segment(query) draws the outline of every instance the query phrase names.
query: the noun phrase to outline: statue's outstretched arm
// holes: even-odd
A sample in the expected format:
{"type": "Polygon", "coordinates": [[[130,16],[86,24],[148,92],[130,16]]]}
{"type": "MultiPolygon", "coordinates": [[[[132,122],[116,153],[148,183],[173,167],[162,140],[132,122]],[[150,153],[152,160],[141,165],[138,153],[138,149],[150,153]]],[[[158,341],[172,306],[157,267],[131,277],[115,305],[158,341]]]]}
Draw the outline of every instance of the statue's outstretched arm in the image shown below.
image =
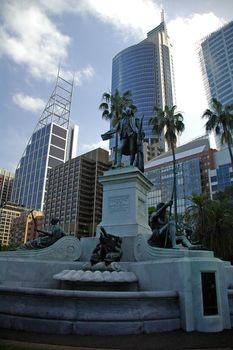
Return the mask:
{"type": "Polygon", "coordinates": [[[101,137],[103,141],[110,139],[114,134],[115,132],[116,134],[116,130],[117,129],[113,128],[111,129],[105,133],[100,135],[102,136],[101,137]]]}
{"type": "Polygon", "coordinates": [[[51,236],[53,234],[50,232],[41,230],[37,230],[37,232],[41,233],[48,236],[51,236]]]}

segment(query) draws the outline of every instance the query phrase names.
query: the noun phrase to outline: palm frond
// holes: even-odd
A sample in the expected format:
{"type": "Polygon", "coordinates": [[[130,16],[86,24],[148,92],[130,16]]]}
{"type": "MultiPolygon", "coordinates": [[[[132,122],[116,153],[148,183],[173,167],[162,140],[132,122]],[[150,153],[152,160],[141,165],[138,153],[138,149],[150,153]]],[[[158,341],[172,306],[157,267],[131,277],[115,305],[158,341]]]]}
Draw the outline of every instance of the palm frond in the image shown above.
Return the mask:
{"type": "Polygon", "coordinates": [[[207,118],[211,117],[213,113],[210,109],[207,109],[203,112],[202,117],[203,118],[207,118]]]}
{"type": "Polygon", "coordinates": [[[111,99],[111,95],[110,94],[105,92],[106,93],[103,93],[102,97],[102,101],[106,101],[106,103],[109,103],[111,99]]]}
{"type": "Polygon", "coordinates": [[[104,110],[102,114],[102,118],[106,120],[110,120],[112,116],[112,115],[108,110],[104,110]]]}
{"type": "Polygon", "coordinates": [[[221,139],[221,143],[225,143],[224,142],[229,144],[232,145],[232,141],[233,141],[231,132],[228,130],[226,130],[226,131],[222,133],[221,139]]]}
{"type": "Polygon", "coordinates": [[[133,104],[132,95],[130,91],[129,90],[125,92],[124,92],[122,96],[117,88],[114,93],[114,94],[107,93],[105,92],[102,96],[102,102],[99,107],[99,109],[103,111],[102,116],[103,118],[107,120],[111,119],[112,125],[116,125],[119,121],[121,119],[126,116],[127,109],[128,111],[129,109],[133,115],[137,112],[137,107],[133,104]]]}
{"type": "Polygon", "coordinates": [[[100,104],[99,109],[102,110],[108,110],[109,109],[109,105],[105,102],[104,102],[100,104]]]}
{"type": "MultiPolygon", "coordinates": [[[[221,128],[219,124],[217,125],[216,126],[214,130],[216,134],[216,135],[220,135],[222,131],[221,132],[221,128]]],[[[210,129],[210,131],[211,131],[211,130],[210,129]]]]}

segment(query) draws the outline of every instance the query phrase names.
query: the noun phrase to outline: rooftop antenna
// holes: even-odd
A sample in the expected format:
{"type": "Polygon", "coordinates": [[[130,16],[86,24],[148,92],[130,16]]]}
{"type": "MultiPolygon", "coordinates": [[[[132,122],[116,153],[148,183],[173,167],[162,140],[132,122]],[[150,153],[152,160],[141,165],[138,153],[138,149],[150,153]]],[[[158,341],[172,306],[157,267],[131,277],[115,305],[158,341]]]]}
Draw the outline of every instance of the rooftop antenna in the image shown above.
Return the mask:
{"type": "Polygon", "coordinates": [[[162,9],[161,14],[161,22],[165,22],[165,18],[164,9],[162,9]]]}

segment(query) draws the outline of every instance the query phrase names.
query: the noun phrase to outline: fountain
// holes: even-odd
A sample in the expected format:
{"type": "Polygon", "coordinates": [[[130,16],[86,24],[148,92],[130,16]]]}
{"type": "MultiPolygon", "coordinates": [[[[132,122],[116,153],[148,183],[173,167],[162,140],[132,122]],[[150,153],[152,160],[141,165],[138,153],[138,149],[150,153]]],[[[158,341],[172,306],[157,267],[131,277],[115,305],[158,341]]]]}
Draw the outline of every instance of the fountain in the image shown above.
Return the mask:
{"type": "Polygon", "coordinates": [[[148,225],[147,208],[147,194],[152,184],[136,166],[114,168],[105,172],[99,180],[103,185],[103,202],[102,221],[98,227],[96,237],[78,239],[71,236],[62,237],[52,245],[43,249],[0,252],[0,322],[2,328],[46,333],[96,335],[137,334],[176,330],[181,329],[187,331],[216,332],[231,328],[233,324],[233,282],[233,267],[228,263],[214,257],[213,252],[205,250],[192,250],[182,247],[175,249],[150,246],[147,241],[152,232],[148,225]],[[101,236],[101,226],[109,234],[118,237],[117,262],[110,259],[107,250],[103,255],[103,260],[93,262],[93,251],[98,252],[101,236]]]}

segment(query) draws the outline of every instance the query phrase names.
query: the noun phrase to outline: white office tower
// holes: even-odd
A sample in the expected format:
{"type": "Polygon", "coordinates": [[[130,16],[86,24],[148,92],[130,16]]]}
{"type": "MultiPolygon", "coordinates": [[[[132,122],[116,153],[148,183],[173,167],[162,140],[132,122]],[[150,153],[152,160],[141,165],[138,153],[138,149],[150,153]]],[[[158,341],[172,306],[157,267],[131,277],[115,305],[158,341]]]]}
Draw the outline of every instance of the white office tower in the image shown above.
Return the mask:
{"type": "Polygon", "coordinates": [[[46,189],[46,183],[48,170],[53,167],[62,163],[76,155],[77,139],[77,126],[70,125],[70,113],[73,87],[73,83],[62,78],[58,72],[55,88],[40,118],[17,167],[15,174],[15,178],[12,195],[12,201],[27,208],[43,210],[44,197],[46,189]]]}
{"type": "MultiPolygon", "coordinates": [[[[212,33],[201,41],[200,46],[199,55],[204,83],[206,94],[208,101],[209,107],[211,107],[211,101],[214,97],[224,105],[233,104],[233,21],[230,22],[218,30],[212,33]]],[[[222,148],[220,137],[216,134],[215,137],[216,145],[218,149],[222,148]]]]}

